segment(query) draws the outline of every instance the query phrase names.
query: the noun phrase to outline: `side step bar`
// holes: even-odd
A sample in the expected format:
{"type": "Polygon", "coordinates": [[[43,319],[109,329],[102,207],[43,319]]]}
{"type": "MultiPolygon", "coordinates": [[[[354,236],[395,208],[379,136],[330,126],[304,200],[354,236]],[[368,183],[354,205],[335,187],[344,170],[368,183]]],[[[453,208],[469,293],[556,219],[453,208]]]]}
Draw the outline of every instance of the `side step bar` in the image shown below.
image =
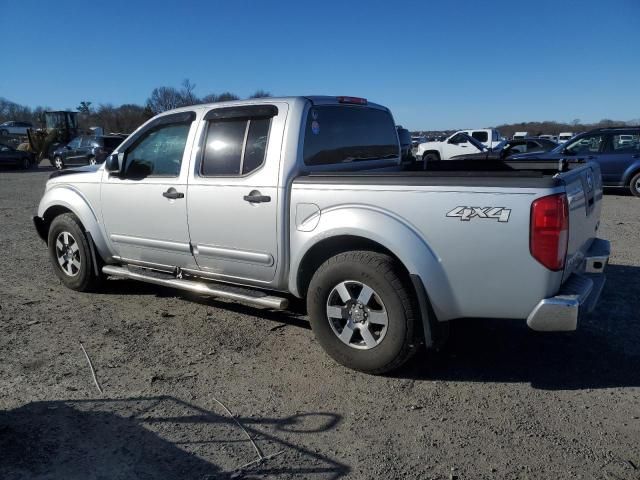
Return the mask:
{"type": "Polygon", "coordinates": [[[177,289],[193,292],[209,296],[222,298],[237,301],[256,306],[280,310],[286,309],[288,305],[288,299],[268,295],[260,291],[231,286],[175,278],[167,274],[164,279],[162,274],[158,275],[156,272],[142,273],[135,272],[125,267],[107,265],[102,268],[103,274],[131,279],[177,289]]]}

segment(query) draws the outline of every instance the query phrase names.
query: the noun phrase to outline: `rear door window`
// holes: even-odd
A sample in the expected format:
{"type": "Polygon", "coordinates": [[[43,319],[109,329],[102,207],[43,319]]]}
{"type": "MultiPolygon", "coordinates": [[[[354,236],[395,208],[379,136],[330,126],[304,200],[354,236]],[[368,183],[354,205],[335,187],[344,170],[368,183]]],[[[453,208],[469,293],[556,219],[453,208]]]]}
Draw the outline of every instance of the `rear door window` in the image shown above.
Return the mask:
{"type": "Polygon", "coordinates": [[[611,141],[606,150],[612,153],[636,153],[640,148],[640,131],[634,134],[624,133],[611,135],[611,141]]]}
{"type": "Polygon", "coordinates": [[[331,106],[315,106],[310,109],[306,122],[303,155],[305,164],[310,166],[317,165],[339,164],[371,160],[399,158],[398,138],[392,116],[387,111],[375,108],[356,106],[333,105],[331,106]]]}
{"type": "Polygon", "coordinates": [[[248,174],[258,169],[264,162],[270,126],[271,118],[237,118],[211,121],[208,125],[205,141],[203,158],[201,164],[200,174],[205,177],[218,176],[235,176],[248,174]]]}
{"type": "Polygon", "coordinates": [[[488,140],[488,132],[484,131],[473,131],[471,136],[477,140],[481,142],[487,142],[488,140]]]}
{"type": "Polygon", "coordinates": [[[203,176],[233,175],[238,175],[240,170],[243,146],[247,124],[247,120],[230,120],[224,121],[210,122],[208,128],[201,171],[203,176]]]}

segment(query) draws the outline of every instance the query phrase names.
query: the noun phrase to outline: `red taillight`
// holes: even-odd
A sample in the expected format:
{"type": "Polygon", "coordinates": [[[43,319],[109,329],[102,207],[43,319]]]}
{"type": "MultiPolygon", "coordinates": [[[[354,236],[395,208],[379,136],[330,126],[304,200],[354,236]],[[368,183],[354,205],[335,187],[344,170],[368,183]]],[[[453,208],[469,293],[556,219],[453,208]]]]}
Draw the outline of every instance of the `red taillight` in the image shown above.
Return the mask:
{"type": "Polygon", "coordinates": [[[567,249],[569,226],[569,215],[567,198],[565,194],[557,194],[540,198],[534,201],[531,208],[530,243],[530,251],[533,257],[548,269],[555,271],[561,270],[564,266],[567,249]]]}
{"type": "Polygon", "coordinates": [[[363,98],[347,96],[338,96],[337,99],[339,103],[344,103],[355,104],[366,105],[367,103],[367,99],[363,98]]]}

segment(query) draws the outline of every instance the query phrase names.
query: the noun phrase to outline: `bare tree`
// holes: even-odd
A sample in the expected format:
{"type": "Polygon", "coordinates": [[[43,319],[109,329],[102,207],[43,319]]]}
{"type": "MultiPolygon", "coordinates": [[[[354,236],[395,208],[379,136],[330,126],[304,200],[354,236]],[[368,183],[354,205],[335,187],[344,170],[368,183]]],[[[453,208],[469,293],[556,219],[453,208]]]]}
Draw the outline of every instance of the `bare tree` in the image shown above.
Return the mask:
{"type": "Polygon", "coordinates": [[[215,100],[219,102],[235,100],[239,100],[238,96],[230,92],[224,92],[218,95],[217,96],[217,100],[215,100]]]}
{"type": "Polygon", "coordinates": [[[182,88],[180,92],[182,99],[182,106],[186,106],[193,105],[199,103],[197,96],[193,93],[195,89],[196,85],[191,83],[189,79],[185,79],[182,83],[182,88]]]}
{"type": "Polygon", "coordinates": [[[173,87],[158,87],[153,90],[146,104],[150,111],[156,114],[182,106],[183,99],[180,91],[173,87]]]}
{"type": "Polygon", "coordinates": [[[218,95],[216,94],[209,94],[201,98],[201,103],[213,103],[218,102],[218,95]]]}
{"type": "Polygon", "coordinates": [[[87,114],[91,113],[91,106],[92,102],[88,101],[81,101],[78,107],[77,108],[78,111],[83,114],[87,114]]]}
{"type": "Polygon", "coordinates": [[[263,98],[272,97],[272,95],[271,93],[261,89],[258,89],[257,91],[252,94],[249,98],[263,98]]]}

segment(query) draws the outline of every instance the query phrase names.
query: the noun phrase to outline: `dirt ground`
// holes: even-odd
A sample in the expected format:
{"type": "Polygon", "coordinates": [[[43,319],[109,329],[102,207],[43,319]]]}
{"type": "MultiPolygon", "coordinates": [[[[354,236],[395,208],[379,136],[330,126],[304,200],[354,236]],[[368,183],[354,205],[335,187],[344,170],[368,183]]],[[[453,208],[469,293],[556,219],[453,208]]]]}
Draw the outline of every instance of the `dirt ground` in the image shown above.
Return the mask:
{"type": "Polygon", "coordinates": [[[124,280],[112,280],[102,294],[83,294],[64,289],[51,271],[46,249],[30,224],[50,170],[42,166],[30,172],[0,170],[0,479],[209,479],[220,478],[383,479],[495,479],[640,478],[640,199],[614,192],[605,195],[601,235],[613,242],[613,253],[607,283],[598,309],[571,334],[535,334],[522,321],[460,321],[453,324],[451,341],[442,353],[421,353],[394,376],[374,377],[347,370],[329,359],[316,342],[303,315],[274,312],[194,296],[124,280]],[[98,392],[80,345],[81,340],[93,362],[104,394],[98,392]],[[227,406],[255,441],[258,452],[217,401],[227,406]],[[260,457],[273,456],[240,472],[235,469],[260,457]]]}

